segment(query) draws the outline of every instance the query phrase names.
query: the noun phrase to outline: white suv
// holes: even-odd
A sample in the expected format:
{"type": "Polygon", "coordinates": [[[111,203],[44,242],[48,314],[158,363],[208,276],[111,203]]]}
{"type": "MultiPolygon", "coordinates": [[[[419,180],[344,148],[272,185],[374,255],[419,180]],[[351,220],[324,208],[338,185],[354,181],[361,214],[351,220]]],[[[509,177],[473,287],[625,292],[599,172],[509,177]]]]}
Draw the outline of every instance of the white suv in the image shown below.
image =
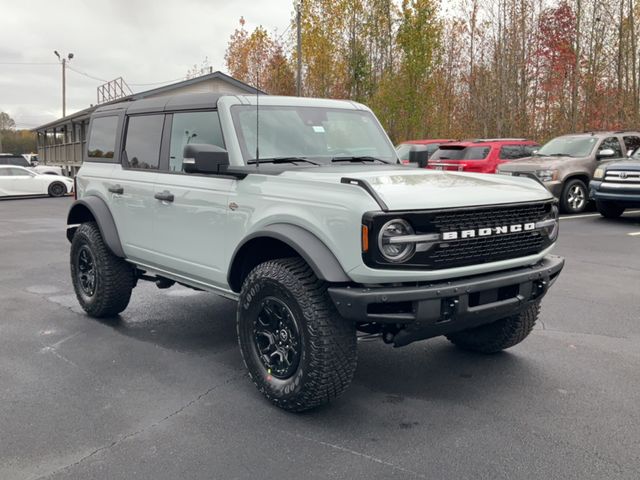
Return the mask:
{"type": "Polygon", "coordinates": [[[538,315],[540,301],[563,267],[562,258],[549,255],[559,233],[556,201],[542,185],[530,179],[411,169],[400,165],[392,144],[372,112],[364,106],[350,101],[281,97],[196,94],[120,103],[99,108],[92,116],[85,161],[77,176],[77,200],[69,212],[67,236],[71,242],[71,274],[78,300],[90,316],[114,316],[125,309],[137,280],[153,280],[162,289],[178,283],[238,300],[237,329],[241,351],[251,378],[263,394],[280,407],[296,412],[317,406],[337,397],[349,384],[355,371],[357,335],[378,336],[395,347],[443,334],[461,348],[489,353],[513,346],[528,336],[538,315]]]}

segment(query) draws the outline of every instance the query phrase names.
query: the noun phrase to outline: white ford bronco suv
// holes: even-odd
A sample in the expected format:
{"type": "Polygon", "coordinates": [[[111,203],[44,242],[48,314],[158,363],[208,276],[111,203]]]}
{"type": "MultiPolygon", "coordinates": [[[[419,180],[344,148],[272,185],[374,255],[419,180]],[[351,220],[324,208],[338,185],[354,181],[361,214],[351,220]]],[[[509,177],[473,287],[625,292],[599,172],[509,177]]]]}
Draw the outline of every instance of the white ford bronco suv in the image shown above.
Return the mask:
{"type": "Polygon", "coordinates": [[[254,384],[275,405],[296,412],[329,402],[345,390],[355,373],[357,337],[378,337],[397,347],[443,334],[459,348],[490,354],[520,343],[531,332],[538,315],[540,302],[563,268],[564,259],[549,254],[558,236],[558,208],[552,195],[534,179],[415,169],[400,165],[392,144],[371,110],[355,102],[287,97],[221,95],[206,93],[123,102],[100,107],[92,116],[83,166],[77,176],[76,200],[67,216],[72,283],[82,308],[92,317],[116,316],[126,308],[138,280],[151,280],[164,289],[176,283],[237,300],[237,333],[242,356],[254,384]]]}

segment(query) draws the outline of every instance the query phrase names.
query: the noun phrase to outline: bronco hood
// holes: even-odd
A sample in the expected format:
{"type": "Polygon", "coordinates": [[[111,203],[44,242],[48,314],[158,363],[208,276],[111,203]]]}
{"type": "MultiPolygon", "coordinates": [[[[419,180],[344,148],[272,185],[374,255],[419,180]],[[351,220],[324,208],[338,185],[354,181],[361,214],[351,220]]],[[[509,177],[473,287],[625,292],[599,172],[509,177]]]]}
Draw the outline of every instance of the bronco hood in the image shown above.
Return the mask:
{"type": "MultiPolygon", "coordinates": [[[[281,176],[301,179],[328,182],[341,182],[343,178],[365,180],[391,210],[410,210],[503,204],[546,200],[553,197],[544,187],[534,180],[527,178],[511,177],[495,175],[440,171],[420,169],[387,167],[383,169],[371,169],[345,167],[314,168],[284,172],[281,176]]],[[[359,187],[345,184],[345,188],[361,188],[359,187]]]]}

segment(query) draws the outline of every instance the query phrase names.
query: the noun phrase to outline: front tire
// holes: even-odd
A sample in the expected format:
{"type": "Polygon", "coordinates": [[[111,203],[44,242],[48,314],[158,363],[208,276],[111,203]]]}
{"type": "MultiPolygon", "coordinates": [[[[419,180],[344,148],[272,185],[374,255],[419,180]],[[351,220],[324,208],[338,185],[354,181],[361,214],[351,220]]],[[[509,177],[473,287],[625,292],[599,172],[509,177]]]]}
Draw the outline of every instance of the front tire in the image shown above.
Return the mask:
{"type": "Polygon", "coordinates": [[[48,195],[52,197],[60,197],[64,196],[67,192],[67,188],[66,187],[63,183],[59,182],[54,182],[49,185],[48,190],[48,195]]]}
{"type": "Polygon", "coordinates": [[[356,366],[357,357],[355,324],[340,317],[328,295],[326,283],[318,279],[303,259],[289,258],[269,261],[259,265],[250,272],[243,284],[238,304],[237,323],[238,340],[242,356],[250,376],[259,391],[275,405],[288,411],[304,411],[327,403],[338,397],[350,385],[356,366]]]}
{"type": "Polygon", "coordinates": [[[561,195],[561,208],[564,213],[575,214],[582,212],[587,208],[588,200],[587,188],[584,182],[578,179],[571,179],[564,186],[561,195]]]}
{"type": "Polygon", "coordinates": [[[70,257],[72,282],[78,301],[87,314],[96,318],[110,317],[115,316],[124,310],[128,305],[135,282],[134,269],[129,263],[111,253],[106,246],[96,222],[84,223],[78,227],[73,237],[70,257]]]}
{"type": "Polygon", "coordinates": [[[599,213],[605,218],[614,219],[620,217],[624,212],[625,208],[616,203],[597,200],[596,203],[596,208],[599,213]]]}
{"type": "Polygon", "coordinates": [[[519,314],[499,320],[493,323],[447,335],[447,338],[455,345],[463,349],[480,353],[489,354],[496,353],[516,345],[524,340],[531,332],[539,315],[540,303],[535,303],[519,314]]]}

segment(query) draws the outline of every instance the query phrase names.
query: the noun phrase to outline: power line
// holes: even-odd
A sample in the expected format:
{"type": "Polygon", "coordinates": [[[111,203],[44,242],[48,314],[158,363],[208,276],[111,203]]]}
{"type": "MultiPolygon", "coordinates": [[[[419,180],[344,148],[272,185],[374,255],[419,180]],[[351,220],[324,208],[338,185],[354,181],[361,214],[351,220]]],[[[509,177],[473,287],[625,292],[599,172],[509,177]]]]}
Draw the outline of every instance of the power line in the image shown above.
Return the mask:
{"type": "Polygon", "coordinates": [[[58,63],[54,62],[0,62],[0,65],[58,65],[58,63]]]}

